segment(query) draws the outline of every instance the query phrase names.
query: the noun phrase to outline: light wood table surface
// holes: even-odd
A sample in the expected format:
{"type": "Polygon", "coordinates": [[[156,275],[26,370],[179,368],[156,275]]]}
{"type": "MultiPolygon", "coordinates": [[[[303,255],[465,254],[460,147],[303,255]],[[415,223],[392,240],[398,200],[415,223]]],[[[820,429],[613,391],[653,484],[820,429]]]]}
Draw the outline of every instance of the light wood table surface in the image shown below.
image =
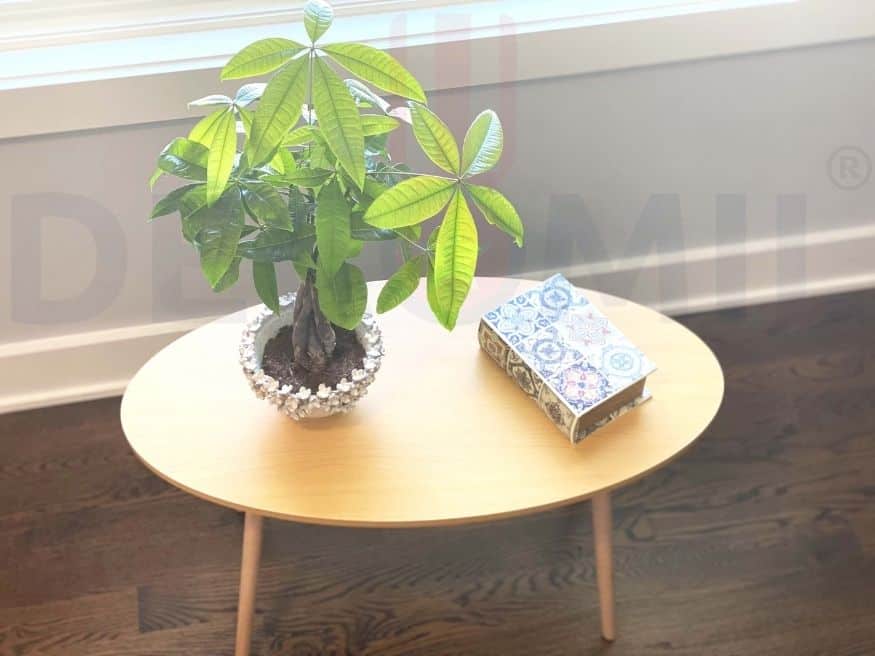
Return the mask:
{"type": "MultiPolygon", "coordinates": [[[[659,368],[647,381],[654,398],[574,446],[479,347],[476,332],[480,314],[539,283],[515,279],[477,278],[455,332],[448,333],[429,315],[423,283],[410,302],[378,318],[387,353],[368,394],[350,414],[296,423],[253,395],[238,362],[238,341],[249,311],[238,312],[197,329],[164,348],[139,371],[128,386],[121,407],[122,426],[133,449],[147,467],[168,482],[198,497],[245,512],[236,656],[249,653],[263,517],[317,524],[369,527],[412,527],[460,524],[520,515],[592,499],[603,637],[614,640],[610,491],[641,477],[680,454],[704,431],[718,410],[723,394],[723,373],[711,350],[689,330],[655,311],[613,296],[586,290],[587,295],[659,368]]],[[[383,283],[371,283],[368,289],[372,303],[383,283]]]]}

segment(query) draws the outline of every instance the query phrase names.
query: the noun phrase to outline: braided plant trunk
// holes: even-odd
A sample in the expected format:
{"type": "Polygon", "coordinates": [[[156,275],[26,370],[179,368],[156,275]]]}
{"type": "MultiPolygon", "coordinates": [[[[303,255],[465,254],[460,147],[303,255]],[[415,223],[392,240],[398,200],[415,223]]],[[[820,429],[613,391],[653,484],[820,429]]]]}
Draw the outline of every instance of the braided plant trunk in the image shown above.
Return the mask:
{"type": "Polygon", "coordinates": [[[315,285],[315,274],[310,269],[298,290],[293,311],[292,334],[292,350],[295,364],[311,372],[318,372],[324,370],[334,351],[336,344],[336,337],[334,329],[319,307],[318,294],[315,285]]]}

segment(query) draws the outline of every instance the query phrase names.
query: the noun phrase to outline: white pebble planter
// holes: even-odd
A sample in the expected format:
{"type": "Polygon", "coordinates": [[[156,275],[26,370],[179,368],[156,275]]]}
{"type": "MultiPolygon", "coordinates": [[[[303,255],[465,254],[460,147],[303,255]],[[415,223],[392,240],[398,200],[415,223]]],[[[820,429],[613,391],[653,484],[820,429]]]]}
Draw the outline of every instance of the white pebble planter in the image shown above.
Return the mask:
{"type": "Polygon", "coordinates": [[[253,317],[244,329],[240,346],[240,362],[253,390],[258,398],[268,400],[281,412],[291,418],[297,420],[326,417],[335,414],[348,412],[366,392],[381,364],[384,351],[381,333],[372,315],[367,312],[355,330],[356,337],[366,353],[361,368],[352,370],[348,379],[344,378],[334,387],[320,385],[315,391],[304,387],[294,389],[288,385],[281,386],[279,381],[264,373],[261,364],[265,346],[284,327],[291,324],[296,294],[292,293],[280,298],[280,313],[275,313],[264,305],[258,306],[253,317]]]}

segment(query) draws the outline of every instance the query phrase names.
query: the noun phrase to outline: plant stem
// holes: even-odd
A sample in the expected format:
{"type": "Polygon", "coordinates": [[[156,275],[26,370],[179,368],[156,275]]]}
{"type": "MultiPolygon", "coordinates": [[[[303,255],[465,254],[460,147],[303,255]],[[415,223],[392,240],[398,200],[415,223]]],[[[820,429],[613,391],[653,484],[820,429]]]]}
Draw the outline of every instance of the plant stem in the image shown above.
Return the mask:
{"type": "Polygon", "coordinates": [[[401,233],[397,231],[393,230],[392,232],[397,236],[401,238],[417,248],[424,252],[428,252],[427,248],[422,246],[414,241],[410,239],[401,233]]]}
{"type": "Polygon", "coordinates": [[[336,335],[333,327],[321,311],[318,301],[318,293],[315,287],[314,275],[309,270],[306,277],[302,280],[297,293],[293,314],[291,345],[295,364],[309,371],[317,372],[323,370],[333,354],[336,344],[336,335]]]}
{"type": "MultiPolygon", "coordinates": [[[[306,124],[312,127],[313,123],[312,119],[313,113],[313,82],[314,66],[315,48],[311,47],[308,58],[308,87],[307,110],[307,117],[306,124]]],[[[311,143],[306,145],[307,157],[309,161],[311,157],[311,143]]]]}
{"type": "MultiPolygon", "coordinates": [[[[415,172],[393,171],[387,174],[389,175],[412,176],[428,176],[430,177],[453,181],[458,181],[457,178],[440,175],[419,173],[415,172]]],[[[374,176],[377,175],[386,175],[387,173],[383,171],[374,171],[370,172],[367,172],[366,175],[374,176]]]]}
{"type": "Polygon", "coordinates": [[[307,104],[308,108],[307,117],[307,124],[312,126],[313,102],[313,75],[315,52],[315,48],[311,48],[308,59],[308,97],[307,104]]]}

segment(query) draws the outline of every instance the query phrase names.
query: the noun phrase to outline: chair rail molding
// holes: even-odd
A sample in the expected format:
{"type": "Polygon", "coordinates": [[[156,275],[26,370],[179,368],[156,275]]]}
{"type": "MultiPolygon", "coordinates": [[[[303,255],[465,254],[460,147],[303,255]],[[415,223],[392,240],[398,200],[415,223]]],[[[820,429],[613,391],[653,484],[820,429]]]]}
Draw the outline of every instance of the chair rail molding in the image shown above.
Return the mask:
{"type": "MultiPolygon", "coordinates": [[[[672,315],[709,311],[875,287],[875,274],[870,259],[875,246],[875,222],[868,226],[843,228],[708,247],[692,248],[666,253],[627,257],[608,261],[574,264],[561,270],[575,284],[618,294],[672,315]],[[780,264],[784,260],[804,265],[805,279],[781,279],[780,264]],[[660,285],[665,280],[682,281],[677,290],[660,285]],[[716,280],[735,281],[718,287],[716,280]]],[[[160,348],[215,317],[201,317],[168,322],[143,324],[0,345],[0,413],[120,395],[133,374],[160,348]],[[44,371],[64,371],[63,378],[45,377],[44,371]]],[[[518,272],[517,277],[544,280],[555,269],[518,272]]],[[[473,329],[474,324],[458,326],[457,330],[473,329]]]]}

